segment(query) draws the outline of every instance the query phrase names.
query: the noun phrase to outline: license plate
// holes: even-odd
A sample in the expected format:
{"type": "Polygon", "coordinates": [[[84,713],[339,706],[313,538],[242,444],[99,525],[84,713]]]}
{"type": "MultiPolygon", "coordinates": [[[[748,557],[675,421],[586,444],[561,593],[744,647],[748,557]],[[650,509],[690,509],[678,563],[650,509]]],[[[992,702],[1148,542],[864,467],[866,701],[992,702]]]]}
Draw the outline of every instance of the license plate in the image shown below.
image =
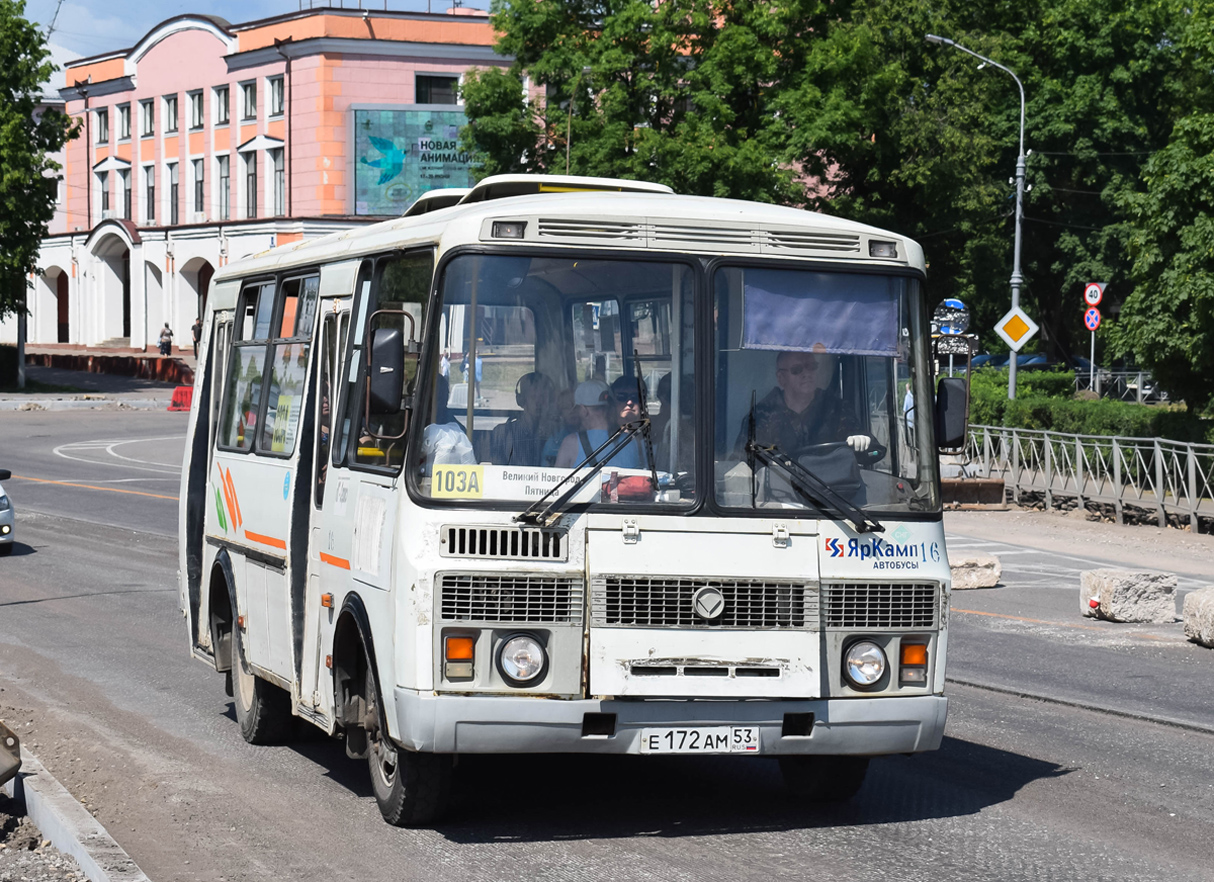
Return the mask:
{"type": "Polygon", "coordinates": [[[691,754],[760,753],[759,728],[752,726],[737,727],[719,726],[715,727],[663,728],[647,728],[642,730],[641,754],[691,754]]]}

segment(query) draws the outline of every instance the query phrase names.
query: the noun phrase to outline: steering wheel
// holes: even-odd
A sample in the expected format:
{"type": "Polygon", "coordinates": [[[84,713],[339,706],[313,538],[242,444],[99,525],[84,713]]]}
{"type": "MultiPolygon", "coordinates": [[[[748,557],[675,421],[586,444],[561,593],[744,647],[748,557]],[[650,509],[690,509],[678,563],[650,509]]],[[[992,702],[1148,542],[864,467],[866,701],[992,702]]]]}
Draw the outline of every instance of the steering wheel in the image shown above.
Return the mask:
{"type": "MultiPolygon", "coordinates": [[[[887,452],[887,448],[877,443],[875,438],[865,451],[853,451],[857,462],[861,466],[873,466],[884,458],[887,452]]],[[[837,442],[827,442],[811,445],[801,450],[801,455],[825,455],[843,448],[852,450],[845,440],[837,442]]]]}

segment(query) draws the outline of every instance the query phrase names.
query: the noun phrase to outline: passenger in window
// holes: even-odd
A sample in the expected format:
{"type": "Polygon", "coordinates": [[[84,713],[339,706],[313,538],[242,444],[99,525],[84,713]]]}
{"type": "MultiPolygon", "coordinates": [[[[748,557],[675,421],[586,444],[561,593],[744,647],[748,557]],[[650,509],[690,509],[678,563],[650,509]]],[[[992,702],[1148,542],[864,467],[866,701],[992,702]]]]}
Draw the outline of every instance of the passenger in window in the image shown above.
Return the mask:
{"type": "Polygon", "coordinates": [[[430,475],[433,465],[462,464],[471,465],[477,463],[472,444],[463,427],[454,417],[447,405],[449,390],[448,378],[440,376],[435,385],[434,421],[423,429],[420,469],[423,475],[430,475]]]}
{"type": "MultiPolygon", "coordinates": [[[[776,356],[776,385],[755,407],[755,441],[762,446],[775,445],[784,453],[795,458],[814,445],[843,441],[856,452],[866,451],[872,443],[872,437],[863,433],[854,415],[847,412],[840,397],[833,392],[839,361],[835,355],[823,352],[783,351],[776,356]]],[[[735,458],[745,459],[749,427],[749,415],[744,419],[735,447],[735,458]]]]}
{"type": "Polygon", "coordinates": [[[515,401],[522,409],[520,413],[510,416],[507,421],[492,430],[490,441],[490,459],[496,465],[543,465],[543,454],[545,443],[557,427],[555,413],[555,387],[551,379],[539,372],[531,372],[520,376],[515,388],[515,401]]]}
{"type": "MultiPolygon", "coordinates": [[[[579,430],[566,437],[560,446],[555,465],[562,468],[571,468],[586,459],[616,431],[620,414],[628,410],[630,406],[628,402],[617,404],[613,398],[611,389],[603,380],[593,379],[580,383],[573,394],[579,422],[579,430]]],[[[604,464],[622,468],[639,468],[642,462],[636,445],[633,441],[604,464]]],[[[634,386],[633,398],[635,398],[635,379],[634,386]]]]}
{"type": "Polygon", "coordinates": [[[562,443],[569,435],[578,431],[579,425],[577,407],[574,403],[574,390],[566,387],[557,393],[553,411],[554,421],[557,429],[548,437],[543,449],[541,464],[550,467],[554,466],[562,443]]]}

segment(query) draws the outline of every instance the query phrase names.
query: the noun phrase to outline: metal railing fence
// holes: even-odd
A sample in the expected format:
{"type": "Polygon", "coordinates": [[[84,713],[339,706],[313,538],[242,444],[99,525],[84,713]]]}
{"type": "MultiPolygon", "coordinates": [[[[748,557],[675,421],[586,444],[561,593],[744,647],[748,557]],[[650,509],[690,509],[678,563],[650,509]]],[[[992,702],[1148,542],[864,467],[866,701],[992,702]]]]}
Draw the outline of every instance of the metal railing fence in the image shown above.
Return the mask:
{"type": "Polygon", "coordinates": [[[971,425],[965,452],[965,473],[971,477],[1001,477],[1018,503],[1023,492],[1043,493],[1047,510],[1053,507],[1057,498],[1075,499],[1081,507],[1088,501],[1113,505],[1116,523],[1123,523],[1125,506],[1156,512],[1160,526],[1166,526],[1169,513],[1188,519],[1194,532],[1198,531],[1200,517],[1214,518],[1214,444],[1198,444],[1152,438],[1076,435],[1037,430],[971,425]]]}
{"type": "Polygon", "coordinates": [[[1087,371],[1075,371],[1075,388],[1077,392],[1091,389],[1102,397],[1142,403],[1168,400],[1168,394],[1159,388],[1151,373],[1146,371],[1119,371],[1097,370],[1094,375],[1087,371]]]}

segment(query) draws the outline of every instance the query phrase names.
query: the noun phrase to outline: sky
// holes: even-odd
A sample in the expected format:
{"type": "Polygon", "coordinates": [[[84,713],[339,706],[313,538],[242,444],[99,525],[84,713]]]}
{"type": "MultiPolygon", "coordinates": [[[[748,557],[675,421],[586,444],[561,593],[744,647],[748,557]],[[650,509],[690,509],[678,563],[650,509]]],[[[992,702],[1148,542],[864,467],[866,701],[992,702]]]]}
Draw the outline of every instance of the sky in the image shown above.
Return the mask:
{"type": "MultiPolygon", "coordinates": [[[[119,4],[109,0],[63,0],[49,41],[79,58],[131,47],[157,25],[170,18],[189,13],[217,15],[233,23],[240,23],[292,12],[311,6],[342,5],[340,0],[220,0],[198,0],[191,2],[176,0],[123,0],[119,4]]],[[[45,30],[55,16],[57,0],[27,0],[26,17],[45,30]]],[[[426,11],[428,0],[362,0],[366,8],[383,9],[385,1],[392,10],[426,11]]],[[[451,5],[449,0],[433,0],[429,8],[435,12],[444,12],[451,5]]],[[[487,8],[489,0],[468,0],[463,4],[470,7],[487,8]]],[[[358,8],[360,0],[344,0],[347,8],[358,8]]]]}

